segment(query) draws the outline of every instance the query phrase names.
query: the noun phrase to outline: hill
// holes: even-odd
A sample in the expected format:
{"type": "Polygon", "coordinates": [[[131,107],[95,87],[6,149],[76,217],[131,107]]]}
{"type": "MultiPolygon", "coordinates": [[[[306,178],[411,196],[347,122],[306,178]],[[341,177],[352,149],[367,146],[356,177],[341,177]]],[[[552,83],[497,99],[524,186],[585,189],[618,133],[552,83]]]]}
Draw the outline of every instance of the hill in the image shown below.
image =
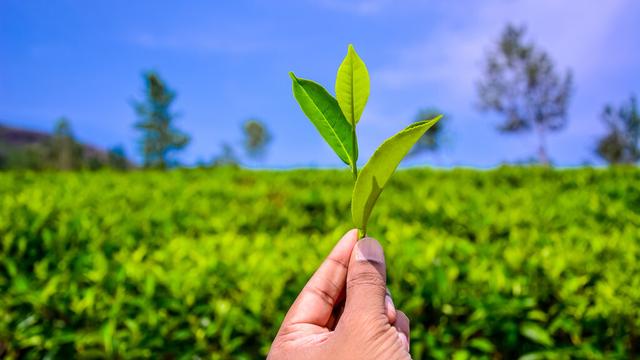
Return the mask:
{"type": "MultiPolygon", "coordinates": [[[[51,141],[52,135],[49,133],[9,126],[0,124],[0,142],[6,150],[13,150],[31,146],[43,145],[51,141]]],[[[80,144],[82,147],[84,156],[88,158],[96,158],[107,161],[106,160],[108,156],[106,151],[90,144],[80,144]]]]}
{"type": "MultiPolygon", "coordinates": [[[[73,168],[84,167],[92,168],[101,167],[112,161],[113,155],[110,156],[109,152],[93,145],[77,142],[72,136],[65,142],[56,141],[54,134],[0,124],[0,168],[24,168],[35,169],[58,168],[60,163],[58,158],[64,155],[64,145],[72,157],[76,158],[73,168]]],[[[119,161],[129,167],[133,166],[130,161],[125,158],[119,161]]]]}

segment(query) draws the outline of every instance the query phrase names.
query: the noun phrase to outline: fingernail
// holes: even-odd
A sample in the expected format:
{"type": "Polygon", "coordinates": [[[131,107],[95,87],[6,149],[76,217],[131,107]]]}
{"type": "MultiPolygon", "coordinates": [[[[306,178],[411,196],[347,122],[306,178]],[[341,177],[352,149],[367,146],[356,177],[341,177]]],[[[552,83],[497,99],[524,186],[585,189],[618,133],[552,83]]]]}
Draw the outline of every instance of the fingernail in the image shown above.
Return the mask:
{"type": "Polygon", "coordinates": [[[357,242],[355,249],[355,259],[358,261],[367,261],[380,263],[384,263],[384,256],[383,251],[381,246],[375,239],[371,238],[365,238],[357,242]]]}
{"type": "Polygon", "coordinates": [[[410,350],[409,342],[405,334],[399,331],[398,336],[405,347],[407,351],[411,351],[410,350]]]}

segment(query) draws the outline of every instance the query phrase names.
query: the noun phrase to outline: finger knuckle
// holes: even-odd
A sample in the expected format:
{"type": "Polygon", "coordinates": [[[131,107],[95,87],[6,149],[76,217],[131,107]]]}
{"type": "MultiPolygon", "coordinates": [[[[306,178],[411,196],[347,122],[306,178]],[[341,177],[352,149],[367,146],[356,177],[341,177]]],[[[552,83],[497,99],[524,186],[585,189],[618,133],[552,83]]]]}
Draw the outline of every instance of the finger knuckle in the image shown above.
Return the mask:
{"type": "Polygon", "coordinates": [[[372,271],[362,271],[354,274],[349,280],[347,285],[347,289],[355,287],[368,286],[373,287],[377,287],[382,288],[386,293],[386,285],[384,280],[379,273],[372,271]]]}
{"type": "Polygon", "coordinates": [[[332,294],[328,291],[320,287],[316,286],[308,286],[308,291],[311,293],[323,302],[332,307],[336,302],[337,300],[337,296],[332,294]]]}

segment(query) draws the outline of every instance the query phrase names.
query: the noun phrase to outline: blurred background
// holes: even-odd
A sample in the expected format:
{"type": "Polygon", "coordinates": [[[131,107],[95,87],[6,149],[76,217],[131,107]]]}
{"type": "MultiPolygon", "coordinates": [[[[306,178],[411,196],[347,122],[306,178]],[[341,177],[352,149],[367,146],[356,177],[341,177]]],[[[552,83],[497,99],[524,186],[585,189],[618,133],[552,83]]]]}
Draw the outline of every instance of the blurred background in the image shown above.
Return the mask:
{"type": "MultiPolygon", "coordinates": [[[[504,121],[504,113],[483,110],[478,83],[488,81],[487,59],[495,51],[509,24],[522,31],[519,43],[523,46],[535,45],[536,54],[545,54],[561,82],[568,73],[572,76],[569,93],[561,108],[564,118],[558,129],[550,130],[545,138],[549,160],[561,167],[606,163],[597,151],[598,140],[612,131],[602,114],[607,104],[617,109],[628,105],[640,82],[640,46],[637,41],[639,5],[633,1],[614,0],[605,3],[509,1],[470,2],[357,0],[353,1],[308,0],[287,2],[243,1],[222,3],[200,2],[181,3],[136,1],[86,2],[2,1],[0,11],[0,122],[3,126],[51,134],[61,118],[65,119],[77,141],[104,151],[114,148],[122,151],[133,164],[144,162],[139,142],[144,133],[134,125],[141,120],[134,105],[145,97],[144,73],[155,72],[176,97],[170,107],[174,125],[189,137],[189,141],[171,156],[175,163],[187,166],[206,164],[224,152],[226,143],[248,167],[340,166],[340,162],[317,135],[293,100],[288,71],[319,82],[332,91],[337,67],[351,42],[369,67],[372,92],[359,131],[362,159],[366,159],[381,141],[414,119],[420,110],[431,109],[448,114],[442,125],[448,127],[440,150],[407,162],[416,165],[492,167],[502,163],[529,162],[537,156],[539,141],[534,128],[516,132],[515,137],[496,130],[504,121]],[[243,124],[247,119],[259,119],[272,136],[266,154],[259,161],[242,156],[243,124]]],[[[3,135],[3,142],[12,142],[11,136],[3,135]]],[[[540,79],[547,82],[551,75],[543,74],[540,79]]]]}
{"type": "Polygon", "coordinates": [[[466,359],[635,358],[640,351],[640,170],[640,117],[636,96],[640,90],[640,3],[632,0],[593,1],[511,0],[466,1],[314,0],[286,1],[34,1],[0,0],[0,358],[179,358],[246,359],[264,357],[289,304],[335,241],[349,228],[350,176],[295,103],[288,72],[319,82],[332,93],[337,69],[351,43],[368,66],[372,92],[358,128],[361,167],[382,141],[414,121],[444,114],[444,118],[417,143],[383,196],[370,222],[372,234],[382,240],[389,259],[389,284],[398,306],[411,317],[413,358],[466,359]]]}

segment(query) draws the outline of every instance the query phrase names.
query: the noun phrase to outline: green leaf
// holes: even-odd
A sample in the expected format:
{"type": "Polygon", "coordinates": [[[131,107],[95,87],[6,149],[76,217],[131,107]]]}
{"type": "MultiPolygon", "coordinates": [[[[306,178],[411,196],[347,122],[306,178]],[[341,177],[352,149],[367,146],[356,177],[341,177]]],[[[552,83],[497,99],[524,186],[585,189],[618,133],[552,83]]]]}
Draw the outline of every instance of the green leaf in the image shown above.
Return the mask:
{"type": "Polygon", "coordinates": [[[518,360],[542,360],[549,359],[549,358],[546,354],[546,352],[532,352],[534,353],[529,353],[519,357],[518,360]]]}
{"type": "Polygon", "coordinates": [[[553,346],[553,341],[550,335],[545,329],[534,323],[527,322],[520,325],[520,331],[522,335],[539,344],[547,346],[553,346]]]}
{"type": "Polygon", "coordinates": [[[376,201],[390,177],[411,148],[422,136],[429,128],[439,121],[442,116],[441,115],[432,119],[413,123],[381,144],[364,167],[359,175],[355,184],[352,199],[352,204],[351,208],[354,225],[362,230],[362,234],[366,234],[366,228],[368,220],[376,201]]]}
{"type": "Polygon", "coordinates": [[[463,350],[459,350],[455,351],[452,357],[453,360],[465,360],[469,359],[470,355],[470,354],[467,350],[461,349],[463,350]]]}
{"type": "Polygon", "coordinates": [[[341,109],[348,121],[355,127],[361,116],[367,102],[370,91],[370,78],[366,66],[363,61],[358,55],[352,45],[349,45],[348,52],[338,70],[335,87],[336,97],[341,109]]]}
{"type": "Polygon", "coordinates": [[[470,341],[470,346],[481,351],[485,353],[491,353],[495,351],[495,347],[494,346],[488,339],[484,338],[475,338],[470,341]]]}
{"type": "Polygon", "coordinates": [[[321,135],[343,162],[351,166],[357,159],[357,153],[352,153],[357,147],[351,134],[352,128],[344,116],[338,104],[337,100],[320,85],[312,81],[298,78],[292,73],[290,73],[293,83],[293,93],[298,103],[305,114],[309,118],[321,135]]]}

